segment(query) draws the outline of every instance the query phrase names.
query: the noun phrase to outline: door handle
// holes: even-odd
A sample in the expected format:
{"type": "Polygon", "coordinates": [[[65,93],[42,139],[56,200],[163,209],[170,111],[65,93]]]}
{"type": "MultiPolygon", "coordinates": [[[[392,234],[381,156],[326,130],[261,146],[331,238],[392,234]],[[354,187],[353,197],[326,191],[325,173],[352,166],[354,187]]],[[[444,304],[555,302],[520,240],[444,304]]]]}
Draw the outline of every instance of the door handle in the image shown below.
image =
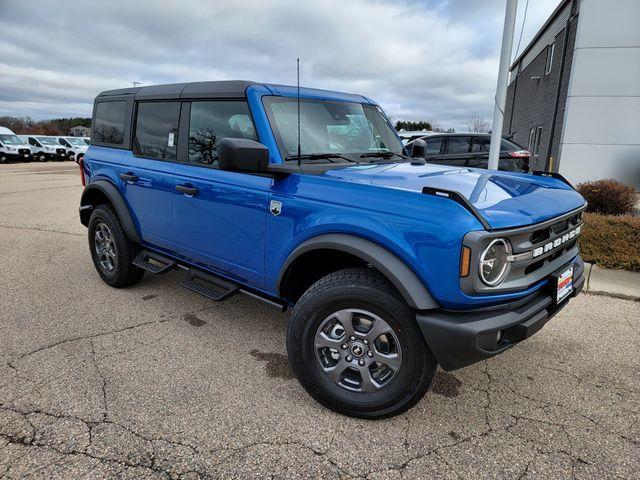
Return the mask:
{"type": "Polygon", "coordinates": [[[184,195],[191,196],[196,196],[198,193],[198,188],[192,186],[184,185],[175,185],[175,190],[184,194],[184,195]]]}
{"type": "Polygon", "coordinates": [[[128,173],[123,173],[119,175],[121,179],[127,182],[134,182],[138,180],[138,177],[131,172],[126,172],[128,173]]]}

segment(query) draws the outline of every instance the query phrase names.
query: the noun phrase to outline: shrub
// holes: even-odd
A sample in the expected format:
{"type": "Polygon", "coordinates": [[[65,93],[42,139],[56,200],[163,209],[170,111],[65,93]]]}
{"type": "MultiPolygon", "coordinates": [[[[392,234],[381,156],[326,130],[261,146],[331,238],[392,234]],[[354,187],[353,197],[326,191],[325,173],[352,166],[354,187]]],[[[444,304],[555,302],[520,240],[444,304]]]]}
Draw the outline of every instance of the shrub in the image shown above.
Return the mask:
{"type": "Polygon", "coordinates": [[[578,191],[588,202],[587,211],[607,215],[622,215],[631,213],[636,201],[636,197],[634,187],[622,184],[622,183],[612,179],[608,179],[582,183],[577,186],[578,191]]]}
{"type": "Polygon", "coordinates": [[[640,271],[640,217],[626,216],[607,216],[591,213],[585,213],[583,217],[584,223],[580,240],[580,253],[585,261],[607,268],[616,268],[634,271],[640,271]]]}

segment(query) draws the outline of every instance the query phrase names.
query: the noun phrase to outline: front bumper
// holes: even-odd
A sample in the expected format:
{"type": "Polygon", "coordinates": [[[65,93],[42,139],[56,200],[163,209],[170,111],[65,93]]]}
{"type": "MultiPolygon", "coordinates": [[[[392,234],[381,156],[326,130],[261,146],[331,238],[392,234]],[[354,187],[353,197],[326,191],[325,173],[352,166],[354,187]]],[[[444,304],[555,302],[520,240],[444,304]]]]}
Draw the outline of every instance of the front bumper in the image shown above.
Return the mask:
{"type": "MultiPolygon", "coordinates": [[[[427,343],[443,370],[452,370],[464,367],[499,354],[537,332],[568,303],[568,299],[557,305],[554,300],[555,290],[551,289],[556,285],[547,285],[538,291],[518,301],[490,308],[461,312],[444,311],[440,310],[417,313],[417,321],[427,343]],[[502,331],[502,341],[496,343],[497,333],[502,331]]],[[[574,269],[573,285],[574,289],[570,297],[576,296],[583,288],[585,279],[583,260],[579,257],[567,264],[563,268],[573,265],[574,269]]]]}
{"type": "Polygon", "coordinates": [[[4,157],[6,161],[27,161],[31,159],[31,154],[26,152],[21,153],[15,152],[2,152],[4,153],[0,153],[0,157],[4,157]]]}

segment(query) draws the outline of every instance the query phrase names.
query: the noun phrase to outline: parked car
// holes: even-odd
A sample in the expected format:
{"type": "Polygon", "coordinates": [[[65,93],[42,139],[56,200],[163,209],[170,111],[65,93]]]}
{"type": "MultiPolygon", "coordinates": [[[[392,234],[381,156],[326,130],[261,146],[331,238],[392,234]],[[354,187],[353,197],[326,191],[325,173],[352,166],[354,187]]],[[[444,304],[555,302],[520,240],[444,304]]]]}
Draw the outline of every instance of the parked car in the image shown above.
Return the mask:
{"type": "Polygon", "coordinates": [[[14,161],[19,160],[26,161],[30,161],[31,157],[31,150],[29,146],[24,144],[22,140],[12,131],[5,127],[0,127],[0,163],[5,163],[9,161],[14,161]]]}
{"type": "Polygon", "coordinates": [[[583,197],[558,175],[529,175],[435,165],[403,156],[403,145],[383,111],[366,96],[303,88],[285,86],[234,81],[190,83],[121,89],[101,93],[94,102],[92,143],[80,165],[85,188],[80,201],[80,220],[88,229],[90,254],[99,277],[112,287],[128,287],[140,281],[145,273],[161,274],[180,267],[185,273],[181,285],[218,302],[241,293],[283,310],[292,307],[287,329],[287,352],[294,373],[311,396],[327,407],[354,417],[377,418],[398,414],[417,403],[430,386],[438,364],[445,370],[457,369],[497,355],[537,332],[581,290],[585,279],[577,242],[582,226],[583,197]]]}
{"type": "MultiPolygon", "coordinates": [[[[488,165],[489,149],[491,135],[482,133],[440,133],[421,137],[427,143],[424,158],[429,162],[443,165],[463,167],[482,168],[486,169],[488,165]]],[[[501,142],[501,148],[499,160],[499,170],[529,173],[530,152],[513,141],[503,138],[501,142]]],[[[406,145],[407,151],[411,153],[414,140],[406,145]]]]}
{"type": "Polygon", "coordinates": [[[40,136],[20,135],[19,137],[24,143],[29,145],[32,151],[32,159],[40,161],[59,160],[66,160],[66,152],[65,148],[61,147],[57,140],[54,137],[40,136]]]}
{"type": "Polygon", "coordinates": [[[406,144],[417,139],[424,138],[424,137],[432,134],[432,132],[426,130],[414,131],[404,131],[400,130],[398,134],[403,144],[407,145],[406,144]]]}
{"type": "Polygon", "coordinates": [[[86,153],[88,146],[81,137],[63,136],[59,136],[55,138],[58,140],[59,144],[65,147],[68,157],[78,163],[86,153]]]}

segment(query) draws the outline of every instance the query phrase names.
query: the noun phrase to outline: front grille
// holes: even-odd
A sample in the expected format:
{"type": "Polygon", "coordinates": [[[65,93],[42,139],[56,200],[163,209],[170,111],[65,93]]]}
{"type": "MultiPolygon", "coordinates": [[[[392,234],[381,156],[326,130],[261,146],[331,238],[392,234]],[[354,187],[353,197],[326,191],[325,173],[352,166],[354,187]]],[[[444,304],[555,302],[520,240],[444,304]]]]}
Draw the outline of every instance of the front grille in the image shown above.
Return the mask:
{"type": "Polygon", "coordinates": [[[21,155],[30,154],[30,150],[28,149],[18,149],[18,153],[21,155]]]}
{"type": "Polygon", "coordinates": [[[558,236],[571,227],[575,227],[581,223],[582,212],[574,215],[567,219],[565,219],[550,226],[536,230],[530,234],[530,240],[531,244],[536,244],[547,240],[552,237],[558,236]]]}
{"type": "Polygon", "coordinates": [[[58,155],[62,155],[66,153],[65,149],[63,148],[59,148],[55,150],[58,155]]]}
{"type": "Polygon", "coordinates": [[[566,243],[563,247],[553,251],[550,255],[527,266],[524,270],[525,275],[532,273],[565,254],[567,252],[571,250],[577,244],[577,239],[566,243]]]}

